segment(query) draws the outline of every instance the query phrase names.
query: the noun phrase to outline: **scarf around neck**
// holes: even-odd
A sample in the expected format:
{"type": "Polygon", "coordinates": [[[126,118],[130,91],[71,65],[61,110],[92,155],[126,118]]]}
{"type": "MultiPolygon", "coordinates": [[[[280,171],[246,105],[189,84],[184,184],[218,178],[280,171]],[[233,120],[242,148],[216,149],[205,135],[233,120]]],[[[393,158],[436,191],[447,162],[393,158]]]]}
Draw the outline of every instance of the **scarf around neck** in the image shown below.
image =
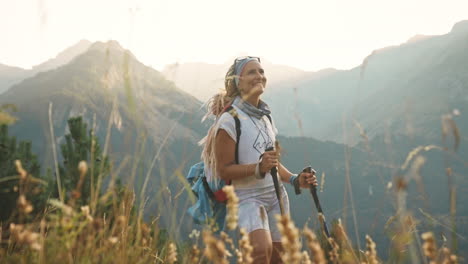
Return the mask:
{"type": "Polygon", "coordinates": [[[265,115],[269,115],[271,112],[268,105],[260,99],[258,108],[254,106],[248,102],[243,100],[240,96],[237,96],[233,102],[233,106],[234,105],[244,112],[250,116],[260,119],[265,115]]]}

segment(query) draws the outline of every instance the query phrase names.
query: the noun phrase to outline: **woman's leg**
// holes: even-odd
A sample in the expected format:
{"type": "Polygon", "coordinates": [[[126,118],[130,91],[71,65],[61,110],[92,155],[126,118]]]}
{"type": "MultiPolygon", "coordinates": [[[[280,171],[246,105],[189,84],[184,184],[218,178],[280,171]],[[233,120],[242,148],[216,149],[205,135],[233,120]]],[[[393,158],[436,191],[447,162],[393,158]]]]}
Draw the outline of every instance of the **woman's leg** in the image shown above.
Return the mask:
{"type": "Polygon", "coordinates": [[[249,233],[249,237],[251,244],[253,248],[252,256],[253,260],[253,263],[258,264],[256,263],[263,264],[270,264],[271,257],[272,253],[272,242],[271,238],[270,231],[265,229],[258,229],[249,233]]]}
{"type": "MultiPolygon", "coordinates": [[[[271,262],[273,264],[278,264],[283,263],[281,256],[283,249],[281,242],[281,234],[278,228],[276,216],[281,214],[280,208],[276,194],[273,199],[274,203],[273,207],[271,209],[269,213],[268,211],[268,215],[270,226],[270,232],[272,239],[272,244],[273,246],[271,262]]],[[[289,199],[286,191],[283,185],[282,190],[282,199],[283,205],[285,212],[285,214],[289,214],[290,210],[289,209],[289,199]]]]}
{"type": "Polygon", "coordinates": [[[281,258],[281,254],[283,250],[282,243],[280,242],[273,242],[273,248],[271,262],[269,263],[274,264],[281,264],[283,263],[281,258]]]}

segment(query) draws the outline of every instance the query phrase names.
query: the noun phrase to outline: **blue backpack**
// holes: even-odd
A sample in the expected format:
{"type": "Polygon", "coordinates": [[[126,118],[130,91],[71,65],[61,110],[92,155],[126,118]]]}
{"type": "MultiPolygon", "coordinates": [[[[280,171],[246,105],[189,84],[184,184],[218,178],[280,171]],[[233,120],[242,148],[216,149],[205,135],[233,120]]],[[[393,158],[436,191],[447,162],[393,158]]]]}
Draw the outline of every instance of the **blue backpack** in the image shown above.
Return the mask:
{"type": "MultiPolygon", "coordinates": [[[[188,212],[192,217],[195,223],[200,224],[212,224],[220,230],[223,230],[226,214],[226,203],[227,199],[226,195],[222,189],[225,185],[230,185],[231,181],[225,182],[224,180],[217,178],[209,182],[207,180],[205,173],[205,167],[203,161],[192,165],[186,178],[192,187],[191,188],[197,199],[196,203],[188,209],[188,212]]],[[[234,119],[235,123],[236,135],[235,158],[236,164],[239,164],[239,157],[238,153],[241,130],[240,120],[239,119],[236,111],[232,106],[228,106],[224,111],[229,113],[234,119]]],[[[271,118],[268,114],[267,116],[271,124],[271,118]]]]}

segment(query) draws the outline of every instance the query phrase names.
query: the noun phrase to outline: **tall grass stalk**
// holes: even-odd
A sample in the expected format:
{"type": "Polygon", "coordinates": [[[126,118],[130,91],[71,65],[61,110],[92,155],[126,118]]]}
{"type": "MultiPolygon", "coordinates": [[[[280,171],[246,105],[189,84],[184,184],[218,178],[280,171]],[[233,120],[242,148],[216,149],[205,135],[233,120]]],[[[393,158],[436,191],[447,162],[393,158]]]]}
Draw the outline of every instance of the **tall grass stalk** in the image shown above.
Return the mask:
{"type": "Polygon", "coordinates": [[[449,211],[451,224],[452,228],[451,237],[451,245],[452,251],[456,252],[458,245],[456,233],[456,186],[454,180],[452,168],[449,164],[449,153],[453,154],[457,151],[460,144],[461,139],[459,130],[451,114],[446,114],[441,117],[442,139],[443,144],[446,151],[444,159],[448,184],[450,207],[449,211]],[[453,138],[454,144],[452,149],[447,146],[447,137],[452,134],[453,138]]]}
{"type": "MultiPolygon", "coordinates": [[[[140,201],[144,201],[145,199],[146,188],[154,166],[157,160],[158,160],[162,150],[165,146],[174,129],[175,129],[178,123],[179,122],[174,122],[174,123],[166,135],[159,147],[148,169],[148,171],[145,177],[144,182],[142,186],[140,197],[140,201]]],[[[142,202],[139,209],[139,218],[141,218],[143,213],[144,207],[142,202]]],[[[177,119],[180,120],[183,115],[183,114],[177,119]]]]}
{"type": "MultiPolygon", "coordinates": [[[[346,144],[344,144],[345,167],[346,190],[349,194],[349,200],[350,200],[353,219],[356,241],[358,249],[359,250],[361,249],[357,221],[356,212],[355,208],[351,182],[350,177],[350,159],[351,161],[349,146],[346,144]]],[[[342,123],[343,125],[343,131],[344,141],[342,142],[348,142],[347,136],[346,121],[346,117],[344,114],[342,123]]],[[[359,256],[358,254],[359,262],[361,262],[360,254],[359,256]]]]}
{"type": "Polygon", "coordinates": [[[95,191],[96,191],[95,185],[94,187],[95,182],[94,178],[95,160],[95,150],[96,142],[94,138],[95,137],[96,125],[96,115],[94,112],[93,117],[93,122],[91,132],[91,137],[90,162],[90,201],[94,201],[96,195],[95,191]]]}
{"type": "Polygon", "coordinates": [[[52,113],[53,104],[51,101],[49,104],[49,109],[48,113],[49,123],[50,132],[52,149],[53,153],[55,172],[57,182],[57,186],[60,200],[64,203],[64,196],[63,198],[64,193],[62,191],[62,187],[60,175],[58,166],[58,162],[56,150],[55,138],[53,126],[52,113]]]}
{"type": "MultiPolygon", "coordinates": [[[[110,113],[106,131],[106,134],[104,148],[102,153],[102,157],[106,157],[107,155],[110,142],[111,131],[113,118],[116,113],[114,112],[118,111],[117,106],[117,97],[114,97],[112,107],[111,113],[110,113]]],[[[99,172],[95,190],[94,191],[95,194],[96,194],[100,193],[102,181],[103,172],[105,164],[104,159],[99,169],[99,172]]],[[[96,210],[96,208],[98,200],[98,195],[95,195],[94,199],[91,203],[91,211],[94,213],[96,210]]]]}

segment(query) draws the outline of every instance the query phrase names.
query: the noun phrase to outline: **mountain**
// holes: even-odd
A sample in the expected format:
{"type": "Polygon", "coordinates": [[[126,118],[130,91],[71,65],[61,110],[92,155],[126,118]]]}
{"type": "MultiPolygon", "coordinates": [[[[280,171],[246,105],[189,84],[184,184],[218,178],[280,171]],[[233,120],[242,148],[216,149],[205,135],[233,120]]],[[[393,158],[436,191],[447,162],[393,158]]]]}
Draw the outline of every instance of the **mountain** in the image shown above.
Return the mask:
{"type": "Polygon", "coordinates": [[[14,84],[15,84],[27,77],[27,70],[18,67],[14,67],[6,65],[0,64],[0,94],[5,91],[14,84]]]}
{"type": "Polygon", "coordinates": [[[83,53],[90,47],[92,43],[87,40],[81,40],[81,41],[59,53],[55,58],[50,59],[45,62],[40,64],[33,67],[29,70],[0,64],[0,94],[8,90],[11,86],[20,82],[25,79],[33,76],[40,72],[43,72],[57,68],[68,63],[77,56],[83,53]]]}
{"type": "MultiPolygon", "coordinates": [[[[200,63],[193,63],[173,64],[165,67],[162,72],[168,79],[174,81],[176,85],[185,91],[193,95],[201,101],[205,101],[222,89],[224,89],[224,79],[226,72],[233,62],[227,62],[221,65],[217,64],[200,63]]],[[[296,68],[283,65],[272,64],[271,62],[266,61],[262,61],[262,64],[268,74],[268,84],[275,88],[274,84],[290,79],[299,78],[311,74],[296,68]]]]}
{"type": "MultiPolygon", "coordinates": [[[[16,106],[17,110],[13,115],[19,120],[9,126],[9,134],[14,136],[19,140],[31,141],[33,153],[37,153],[43,171],[54,167],[53,148],[57,150],[59,163],[61,162],[60,145],[65,143],[64,135],[68,133],[67,120],[71,117],[82,116],[89,128],[94,128],[102,149],[106,149],[111,161],[112,177],[116,177],[135,191],[137,199],[136,203],[144,203],[148,197],[149,202],[145,211],[147,217],[154,216],[158,212],[164,215],[170,215],[171,209],[164,209],[167,205],[165,197],[157,198],[161,193],[167,190],[179,191],[182,183],[180,173],[187,165],[199,161],[200,151],[197,143],[206,133],[206,126],[200,122],[204,113],[199,100],[176,87],[174,83],[168,80],[159,72],[140,63],[130,51],[124,49],[115,41],[93,43],[84,53],[78,55],[66,64],[44,72],[39,73],[13,86],[7,91],[0,95],[0,104],[11,104],[16,106]],[[50,138],[49,105],[52,104],[51,115],[54,138],[50,138]],[[142,190],[146,185],[144,196],[142,190]]],[[[168,225],[175,221],[161,219],[161,225],[168,225]]],[[[109,180],[109,176],[105,178],[104,187],[109,180]]]]}
{"type": "Polygon", "coordinates": [[[79,55],[83,54],[85,52],[90,48],[93,43],[87,40],[83,39],[66,49],[61,52],[54,58],[52,58],[38,65],[32,67],[32,71],[36,73],[48,71],[67,64],[79,55]]]}
{"type": "MultiPolygon", "coordinates": [[[[432,140],[440,137],[440,121],[442,115],[449,114],[456,108],[462,115],[466,112],[468,103],[468,76],[466,69],[468,42],[468,21],[463,21],[456,24],[448,35],[416,37],[403,44],[376,50],[366,57],[361,65],[350,70],[335,71],[319,78],[312,79],[300,77],[277,85],[284,89],[273,89],[265,94],[265,100],[269,102],[275,116],[280,133],[292,136],[302,135],[319,139],[356,144],[364,131],[369,139],[387,133],[423,136],[432,140]]],[[[457,123],[461,131],[468,131],[468,122],[460,118],[457,123]]]]}
{"type": "MultiPolygon", "coordinates": [[[[362,64],[350,70],[325,69],[317,72],[306,72],[294,68],[263,62],[268,80],[264,100],[269,103],[275,117],[280,134],[290,136],[303,136],[356,145],[364,134],[369,139],[387,133],[424,136],[430,141],[441,137],[441,116],[455,112],[465,113],[468,97],[468,75],[466,74],[468,21],[461,21],[453,26],[451,32],[438,36],[416,35],[400,45],[387,47],[375,50],[363,60],[362,64]]],[[[224,75],[231,62],[223,65],[197,63],[175,64],[167,67],[162,71],[167,78],[174,81],[178,87],[204,101],[223,88],[224,75]]],[[[461,131],[468,131],[468,122],[457,116],[455,120],[461,131]]]]}
{"type": "Polygon", "coordinates": [[[110,145],[118,160],[143,144],[148,152],[153,154],[168,134],[168,145],[184,142],[194,145],[201,137],[206,129],[199,124],[202,116],[200,109],[201,104],[198,100],[177,88],[173,82],[167,80],[157,71],[140,63],[129,50],[124,50],[115,40],[106,43],[96,42],[86,51],[65,65],[36,75],[19,83],[0,96],[0,104],[15,104],[19,111],[13,115],[19,119],[11,128],[12,133],[20,139],[32,140],[35,151],[39,152],[44,163],[50,165],[52,157],[48,114],[50,102],[53,106],[52,115],[56,144],[62,143],[63,137],[67,130],[66,125],[67,119],[73,116],[81,115],[91,128],[96,115],[96,133],[103,143],[105,138],[109,119],[112,123],[110,145]]]}

